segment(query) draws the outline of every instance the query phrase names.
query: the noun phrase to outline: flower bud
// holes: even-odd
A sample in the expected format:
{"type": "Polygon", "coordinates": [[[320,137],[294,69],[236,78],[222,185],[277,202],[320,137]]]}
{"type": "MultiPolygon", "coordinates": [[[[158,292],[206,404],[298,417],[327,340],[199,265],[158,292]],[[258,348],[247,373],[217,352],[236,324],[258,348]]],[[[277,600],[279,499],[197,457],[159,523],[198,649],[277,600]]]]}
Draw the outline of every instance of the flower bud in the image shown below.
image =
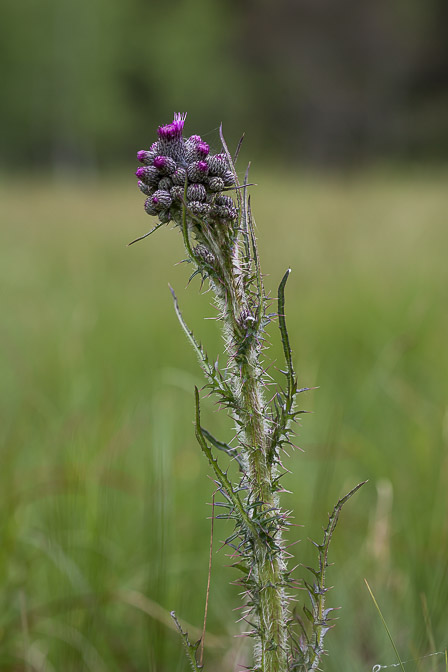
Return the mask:
{"type": "Polygon", "coordinates": [[[222,177],[226,186],[230,186],[234,185],[235,181],[234,175],[233,174],[230,170],[226,170],[222,177]]]}
{"type": "Polygon", "coordinates": [[[174,173],[176,169],[176,162],[172,158],[168,156],[158,155],[153,160],[153,166],[163,175],[168,175],[174,173]]]}
{"type": "Polygon", "coordinates": [[[152,197],[148,197],[145,201],[144,207],[147,214],[152,215],[152,216],[157,215],[157,210],[155,206],[152,201],[152,197]]]}
{"type": "Polygon", "coordinates": [[[199,143],[198,143],[196,148],[200,158],[204,158],[208,155],[210,150],[209,145],[205,142],[201,142],[199,143]]]}
{"type": "Polygon", "coordinates": [[[167,209],[171,206],[172,202],[172,197],[168,191],[160,190],[156,190],[150,199],[157,212],[167,209]]]}
{"type": "Polygon", "coordinates": [[[160,174],[155,167],[151,166],[139,167],[135,173],[141,181],[150,186],[157,186],[158,182],[160,178],[160,174]]]}
{"type": "Polygon", "coordinates": [[[154,193],[155,189],[154,188],[149,186],[140,180],[138,182],[138,186],[139,188],[145,195],[150,196],[154,193]]]}
{"type": "Polygon", "coordinates": [[[158,218],[159,216],[159,221],[166,224],[170,222],[172,218],[169,210],[164,210],[160,212],[159,213],[158,218]]]}
{"type": "Polygon", "coordinates": [[[215,177],[210,177],[208,180],[208,185],[209,189],[213,192],[218,192],[222,191],[225,185],[223,179],[220,177],[213,176],[215,177]]]}
{"type": "Polygon", "coordinates": [[[178,167],[175,171],[170,177],[174,185],[184,186],[187,177],[187,173],[185,169],[184,168],[178,167]]]}
{"type": "Polygon", "coordinates": [[[187,162],[205,159],[209,153],[209,145],[205,142],[200,139],[200,136],[193,136],[185,143],[186,153],[186,158],[187,162]]]}
{"type": "Polygon", "coordinates": [[[170,191],[170,190],[173,185],[172,180],[168,177],[162,177],[159,181],[158,185],[158,189],[166,191],[170,191]]]}
{"type": "Polygon", "coordinates": [[[197,244],[193,251],[195,258],[204,262],[210,266],[213,266],[215,261],[215,256],[210,252],[206,246],[202,244],[197,244]]]}
{"type": "Polygon", "coordinates": [[[233,208],[234,210],[235,206],[233,200],[230,196],[224,195],[217,195],[215,199],[215,204],[221,206],[225,206],[229,208],[233,208]]]}
{"type": "Polygon", "coordinates": [[[227,158],[225,154],[217,154],[208,157],[207,162],[209,167],[210,175],[223,176],[228,169],[228,163],[227,158]]]}
{"type": "Polygon", "coordinates": [[[192,201],[188,203],[188,208],[191,212],[193,214],[201,218],[205,218],[210,212],[210,205],[196,201],[192,201]]]}
{"type": "Polygon", "coordinates": [[[214,218],[224,220],[231,220],[236,219],[237,213],[235,208],[231,208],[226,206],[214,205],[211,210],[210,215],[214,218]]]}
{"type": "Polygon", "coordinates": [[[203,184],[199,184],[195,183],[188,186],[187,191],[187,201],[198,201],[202,202],[205,201],[206,195],[206,190],[203,184]]]}
{"type": "Polygon", "coordinates": [[[184,195],[184,187],[182,186],[174,185],[170,190],[170,194],[174,202],[175,201],[183,201],[184,195]]]}
{"type": "MultiPolygon", "coordinates": [[[[148,150],[140,150],[137,154],[137,158],[139,162],[144,164],[148,166],[152,164],[153,159],[157,156],[158,152],[157,149],[152,149],[148,150]]],[[[158,143],[154,143],[152,144],[156,144],[158,143]]]]}
{"type": "Polygon", "coordinates": [[[188,165],[187,170],[188,179],[193,183],[200,182],[204,181],[208,173],[208,164],[204,161],[196,161],[188,165]]]}

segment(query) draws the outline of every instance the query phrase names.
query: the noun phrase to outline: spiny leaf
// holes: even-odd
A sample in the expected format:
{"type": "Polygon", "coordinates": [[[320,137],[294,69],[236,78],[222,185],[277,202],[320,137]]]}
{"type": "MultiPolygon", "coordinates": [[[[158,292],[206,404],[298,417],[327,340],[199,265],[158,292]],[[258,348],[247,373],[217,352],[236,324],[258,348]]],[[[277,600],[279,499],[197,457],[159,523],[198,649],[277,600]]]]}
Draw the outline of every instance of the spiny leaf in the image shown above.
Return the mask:
{"type": "Polygon", "coordinates": [[[286,325],[285,308],[285,287],[292,269],[288,269],[281,280],[278,290],[278,317],[284,354],[287,367],[288,395],[288,399],[289,401],[297,389],[296,380],[292,358],[292,353],[289,341],[289,337],[286,325]]]}
{"type": "Polygon", "coordinates": [[[226,443],[220,441],[213,436],[209,431],[202,427],[202,432],[206,439],[216,448],[222,451],[227,453],[230,457],[238,463],[241,473],[243,470],[243,466],[242,461],[236,449],[230,446],[226,443]]]}
{"type": "MultiPolygon", "coordinates": [[[[329,628],[326,618],[329,612],[325,607],[325,595],[328,589],[325,586],[325,571],[328,565],[328,553],[331,540],[338,521],[340,513],[344,505],[367,481],[364,481],[355,486],[352,490],[339,500],[331,513],[327,527],[324,531],[322,544],[312,543],[318,548],[318,570],[313,570],[309,568],[316,577],[316,583],[311,587],[308,583],[306,585],[312,606],[312,637],[307,645],[304,654],[307,672],[311,672],[318,668],[321,656],[323,652],[323,640],[329,628]]],[[[309,619],[309,610],[305,612],[309,619]]]]}
{"type": "Polygon", "coordinates": [[[161,222],[156,225],[150,231],[143,235],[131,241],[128,245],[129,246],[133,245],[133,244],[142,240],[146,238],[157,230],[163,226],[164,222],[161,222]]]}
{"type": "Polygon", "coordinates": [[[250,196],[247,203],[247,222],[248,230],[251,246],[252,257],[255,271],[257,290],[257,295],[260,299],[257,311],[257,320],[256,327],[258,332],[264,317],[264,301],[265,293],[262,279],[261,268],[258,252],[255,239],[254,225],[251,208],[250,196]]]}
{"type": "Polygon", "coordinates": [[[188,633],[183,630],[178,620],[174,611],[172,610],[171,615],[179,632],[180,633],[187,657],[194,672],[200,672],[204,668],[197,663],[196,657],[196,653],[199,647],[201,640],[198,640],[195,644],[191,644],[188,637],[188,633]]]}
{"type": "Polygon", "coordinates": [[[212,391],[220,396],[222,403],[234,409],[237,404],[235,398],[229,386],[223,378],[216,366],[211,363],[206,353],[201,345],[196,339],[193,333],[189,328],[184,319],[178,303],[176,295],[172,287],[169,286],[173,299],[175,311],[180,324],[193,348],[197,356],[202,369],[208,381],[208,384],[212,391]]]}
{"type": "Polygon", "coordinates": [[[250,167],[250,163],[249,163],[244,177],[241,207],[241,220],[242,226],[241,230],[243,239],[244,251],[244,261],[249,285],[251,282],[249,275],[252,265],[252,261],[250,251],[248,228],[248,207],[247,194],[248,178],[250,167]]]}
{"type": "Polygon", "coordinates": [[[259,536],[257,529],[253,522],[249,517],[239,497],[234,490],[227,476],[220,468],[217,460],[213,455],[208,445],[203,433],[200,422],[200,407],[199,392],[197,387],[195,387],[196,415],[196,437],[201,448],[208,460],[218,479],[222,486],[224,493],[234,506],[246,528],[255,536],[259,536]]]}
{"type": "Polygon", "coordinates": [[[245,133],[243,133],[238,143],[233,159],[233,161],[234,165],[237,161],[238,157],[243,141],[244,141],[245,133]]]}
{"type": "Polygon", "coordinates": [[[303,607],[303,610],[306,616],[311,623],[314,623],[313,615],[309,609],[305,604],[303,607]]]}

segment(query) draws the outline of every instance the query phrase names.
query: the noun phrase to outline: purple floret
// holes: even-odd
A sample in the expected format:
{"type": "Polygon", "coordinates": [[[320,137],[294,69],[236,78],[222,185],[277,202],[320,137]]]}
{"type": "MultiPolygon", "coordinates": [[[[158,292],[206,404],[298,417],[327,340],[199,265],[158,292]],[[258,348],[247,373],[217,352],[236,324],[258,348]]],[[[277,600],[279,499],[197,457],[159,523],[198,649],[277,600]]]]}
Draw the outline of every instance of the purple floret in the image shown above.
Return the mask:
{"type": "Polygon", "coordinates": [[[205,142],[199,142],[196,148],[199,155],[204,158],[209,154],[209,145],[205,142]]]}
{"type": "Polygon", "coordinates": [[[153,165],[157,168],[162,168],[166,165],[167,161],[167,157],[158,155],[160,156],[155,157],[153,161],[153,165]]]}
{"type": "Polygon", "coordinates": [[[186,117],[186,114],[175,113],[174,117],[174,121],[169,124],[162,126],[158,127],[158,133],[160,139],[169,140],[182,137],[183,129],[186,117]]]}
{"type": "Polygon", "coordinates": [[[198,161],[196,165],[197,165],[198,170],[202,172],[203,173],[207,173],[208,171],[208,164],[204,161],[198,161]]]}
{"type": "Polygon", "coordinates": [[[139,167],[135,173],[135,174],[139,179],[145,176],[145,167],[139,167]]]}

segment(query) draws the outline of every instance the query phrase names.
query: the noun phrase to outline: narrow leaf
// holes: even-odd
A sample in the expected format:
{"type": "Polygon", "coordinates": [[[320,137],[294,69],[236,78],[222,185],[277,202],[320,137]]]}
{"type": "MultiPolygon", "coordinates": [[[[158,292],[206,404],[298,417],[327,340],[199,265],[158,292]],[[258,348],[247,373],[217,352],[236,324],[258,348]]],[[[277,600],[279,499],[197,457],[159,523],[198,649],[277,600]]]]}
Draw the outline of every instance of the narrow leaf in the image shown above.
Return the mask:
{"type": "Polygon", "coordinates": [[[163,222],[160,222],[160,223],[153,227],[154,228],[145,234],[137,238],[130,242],[127,246],[131,246],[135,243],[144,239],[163,226],[163,222]]]}
{"type": "Polygon", "coordinates": [[[289,340],[289,337],[286,325],[285,308],[285,287],[292,269],[288,269],[281,280],[278,290],[278,317],[284,354],[287,367],[288,395],[290,398],[293,394],[295,379],[295,375],[292,358],[292,353],[289,340]]]}
{"type": "Polygon", "coordinates": [[[188,660],[194,672],[200,672],[204,668],[197,663],[196,657],[196,653],[200,644],[201,640],[198,640],[195,644],[191,644],[188,637],[188,633],[183,630],[178,620],[174,611],[172,611],[171,615],[178,630],[181,636],[188,660]]]}
{"type": "Polygon", "coordinates": [[[243,472],[243,465],[240,457],[237,450],[226,443],[220,441],[213,436],[209,431],[202,427],[202,432],[206,439],[216,448],[226,453],[234,460],[238,463],[240,471],[243,472]]]}

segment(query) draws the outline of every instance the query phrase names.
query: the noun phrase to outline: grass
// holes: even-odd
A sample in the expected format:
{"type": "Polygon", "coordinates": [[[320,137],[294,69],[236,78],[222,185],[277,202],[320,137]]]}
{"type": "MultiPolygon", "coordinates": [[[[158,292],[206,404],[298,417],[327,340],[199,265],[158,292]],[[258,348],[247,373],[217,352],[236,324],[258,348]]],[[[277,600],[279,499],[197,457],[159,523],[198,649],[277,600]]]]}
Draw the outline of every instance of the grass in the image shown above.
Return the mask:
{"type": "MultiPolygon", "coordinates": [[[[184,292],[188,269],[173,264],[183,258],[180,236],[162,229],[152,238],[127,249],[124,244],[151,227],[135,185],[112,179],[107,183],[59,185],[40,180],[2,185],[3,222],[0,255],[1,458],[0,481],[0,670],[162,672],[186,669],[179,638],[164,621],[171,608],[192,625],[201,628],[207,577],[212,487],[207,466],[194,440],[192,389],[203,382],[194,357],[177,323],[167,285],[174,285],[186,318],[211,353],[219,350],[219,336],[208,301],[195,284],[184,292]]],[[[274,294],[281,275],[289,265],[293,268],[287,295],[288,322],[300,384],[320,387],[301,401],[313,413],[304,417],[297,441],[306,452],[291,455],[286,507],[294,507],[302,543],[293,548],[299,560],[309,565],[314,553],[306,538],[320,538],[322,524],[337,499],[362,479],[370,483],[344,510],[332,545],[329,581],[335,584],[327,603],[342,606],[337,627],[328,637],[325,670],[353,672],[396,661],[363,582],[367,578],[404,660],[446,647],[448,584],[448,459],[446,266],[448,201],[445,174],[367,175],[356,178],[327,179],[254,173],[253,201],[267,285],[274,294]]],[[[233,578],[223,552],[214,555],[208,626],[215,638],[204,654],[207,669],[229,670],[237,656],[244,663],[244,642],[235,638],[238,596],[228,582],[233,578]]],[[[230,437],[225,419],[204,402],[205,424],[230,437]]],[[[443,669],[443,661],[432,657],[417,669],[443,669]]],[[[215,524],[215,549],[226,534],[222,526],[215,524]]],[[[275,353],[281,362],[278,334],[270,331],[275,353]]]]}

